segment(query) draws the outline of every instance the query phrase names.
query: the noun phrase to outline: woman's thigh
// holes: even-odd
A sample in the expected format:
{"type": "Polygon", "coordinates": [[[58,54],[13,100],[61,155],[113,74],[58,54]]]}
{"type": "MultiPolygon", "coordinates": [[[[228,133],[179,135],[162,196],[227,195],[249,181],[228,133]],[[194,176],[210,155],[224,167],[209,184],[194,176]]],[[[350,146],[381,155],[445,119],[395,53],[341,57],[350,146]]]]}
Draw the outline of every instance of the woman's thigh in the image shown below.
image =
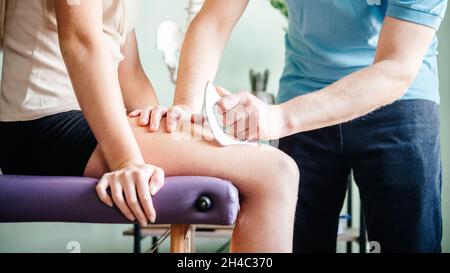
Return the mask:
{"type": "MultiPolygon", "coordinates": [[[[294,161],[284,153],[272,147],[263,145],[259,147],[247,146],[218,147],[210,138],[209,132],[198,126],[193,126],[190,130],[185,127],[172,134],[165,133],[163,129],[155,133],[150,133],[147,128],[139,126],[136,119],[129,119],[145,160],[149,164],[157,166],[163,169],[167,176],[210,176],[232,181],[239,186],[244,181],[255,181],[250,185],[246,185],[245,189],[239,189],[242,191],[257,191],[261,184],[268,179],[273,179],[273,173],[280,173],[281,177],[287,173],[291,174],[298,171],[294,161]]],[[[84,176],[100,177],[108,171],[104,158],[98,147],[89,160],[84,176]]]]}

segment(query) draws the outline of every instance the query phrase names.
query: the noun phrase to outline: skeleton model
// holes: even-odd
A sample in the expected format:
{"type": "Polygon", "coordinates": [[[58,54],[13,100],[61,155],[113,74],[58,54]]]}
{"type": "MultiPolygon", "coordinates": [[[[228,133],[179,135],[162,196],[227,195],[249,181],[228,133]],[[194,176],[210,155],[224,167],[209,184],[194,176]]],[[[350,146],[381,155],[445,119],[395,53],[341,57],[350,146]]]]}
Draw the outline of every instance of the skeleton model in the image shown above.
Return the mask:
{"type": "MultiPolygon", "coordinates": [[[[170,21],[165,21],[158,26],[157,33],[156,42],[157,49],[161,51],[163,56],[164,61],[170,73],[171,82],[175,83],[177,78],[179,55],[185,35],[185,31],[181,28],[174,22],[170,21]]],[[[188,15],[187,23],[186,27],[188,27],[191,22],[200,10],[205,0],[189,0],[187,11],[188,15]]]]}

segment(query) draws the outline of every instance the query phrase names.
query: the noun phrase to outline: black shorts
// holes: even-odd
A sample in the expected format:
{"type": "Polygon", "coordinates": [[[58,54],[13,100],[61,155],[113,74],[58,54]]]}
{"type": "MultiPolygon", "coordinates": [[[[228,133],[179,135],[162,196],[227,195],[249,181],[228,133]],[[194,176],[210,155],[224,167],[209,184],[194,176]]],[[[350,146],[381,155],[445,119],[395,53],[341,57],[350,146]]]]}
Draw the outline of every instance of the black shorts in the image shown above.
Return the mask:
{"type": "Polygon", "coordinates": [[[35,120],[19,122],[0,122],[0,168],[4,174],[25,175],[62,176],[83,176],[84,171],[89,159],[97,146],[97,142],[83,115],[80,111],[70,111],[49,116],[35,120]]]}

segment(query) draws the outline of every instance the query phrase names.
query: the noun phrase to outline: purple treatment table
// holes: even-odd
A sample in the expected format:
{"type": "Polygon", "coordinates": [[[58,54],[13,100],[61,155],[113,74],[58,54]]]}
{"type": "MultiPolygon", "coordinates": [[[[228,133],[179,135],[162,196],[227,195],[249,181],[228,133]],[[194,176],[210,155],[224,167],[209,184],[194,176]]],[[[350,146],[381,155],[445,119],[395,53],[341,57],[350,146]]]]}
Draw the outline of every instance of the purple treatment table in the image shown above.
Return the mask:
{"type": "MultiPolygon", "coordinates": [[[[45,177],[0,175],[0,223],[45,222],[96,223],[103,224],[124,224],[131,223],[115,208],[111,208],[101,203],[96,194],[95,188],[97,179],[74,177],[45,177]]],[[[171,177],[166,179],[166,183],[163,189],[155,196],[153,201],[157,215],[156,224],[171,224],[171,252],[190,252],[191,238],[189,234],[190,226],[195,224],[218,225],[231,225],[235,222],[239,208],[238,190],[229,182],[215,178],[205,177],[171,177]]]]}

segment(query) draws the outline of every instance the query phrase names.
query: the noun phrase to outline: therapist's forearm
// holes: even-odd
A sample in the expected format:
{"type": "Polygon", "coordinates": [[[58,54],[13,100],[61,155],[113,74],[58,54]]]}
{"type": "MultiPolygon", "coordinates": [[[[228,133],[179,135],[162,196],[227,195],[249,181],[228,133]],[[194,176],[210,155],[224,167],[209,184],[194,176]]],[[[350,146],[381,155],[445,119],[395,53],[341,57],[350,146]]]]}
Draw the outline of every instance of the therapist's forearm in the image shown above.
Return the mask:
{"type": "Polygon", "coordinates": [[[124,80],[121,81],[121,88],[124,100],[125,105],[127,112],[130,112],[139,109],[144,109],[150,106],[157,106],[159,103],[154,89],[150,81],[147,77],[142,70],[138,70],[133,73],[130,73],[129,76],[124,76],[124,80]]]}
{"type": "Polygon", "coordinates": [[[150,81],[147,77],[141,63],[135,31],[131,31],[128,36],[125,43],[122,47],[121,51],[124,56],[124,60],[120,63],[118,71],[119,77],[119,81],[126,109],[129,112],[139,109],[144,109],[150,106],[156,106],[158,103],[157,97],[153,87],[150,81]]]}
{"type": "Polygon", "coordinates": [[[284,116],[287,123],[286,130],[282,135],[290,135],[301,132],[309,131],[342,123],[352,120],[365,115],[381,107],[392,103],[403,96],[413,80],[415,74],[404,70],[402,65],[395,61],[385,60],[377,63],[367,68],[352,74],[317,92],[298,97],[281,105],[284,116]]]}
{"type": "Polygon", "coordinates": [[[229,34],[220,30],[216,24],[212,23],[208,23],[208,19],[201,16],[193,20],[186,35],[180,58],[180,63],[176,88],[176,92],[174,100],[174,105],[185,105],[189,107],[195,112],[201,112],[201,104],[203,100],[203,92],[208,81],[213,81],[219,65],[220,59],[228,39],[229,34]]]}

